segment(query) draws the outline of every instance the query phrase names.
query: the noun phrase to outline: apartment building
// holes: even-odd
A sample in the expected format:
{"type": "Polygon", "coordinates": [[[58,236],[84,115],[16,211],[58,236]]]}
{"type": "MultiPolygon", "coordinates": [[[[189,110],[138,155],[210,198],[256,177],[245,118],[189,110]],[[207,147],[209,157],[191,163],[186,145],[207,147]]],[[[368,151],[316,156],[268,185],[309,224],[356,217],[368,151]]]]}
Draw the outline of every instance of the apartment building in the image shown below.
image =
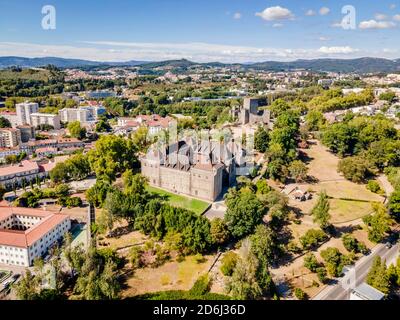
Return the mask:
{"type": "Polygon", "coordinates": [[[32,113],[30,116],[31,120],[30,124],[36,128],[37,127],[41,125],[48,125],[52,126],[55,130],[59,130],[61,127],[60,121],[60,117],[59,115],[40,113],[32,113]]]}
{"type": "Polygon", "coordinates": [[[0,148],[13,148],[18,146],[21,142],[21,133],[19,129],[9,128],[1,128],[0,131],[0,148]]]}
{"type": "Polygon", "coordinates": [[[35,113],[38,113],[39,109],[39,107],[38,103],[30,103],[26,102],[24,103],[16,104],[17,124],[20,125],[31,124],[31,115],[35,113]]]}
{"type": "Polygon", "coordinates": [[[64,236],[71,228],[71,221],[69,216],[36,209],[5,207],[0,207],[0,263],[9,265],[29,267],[33,265],[34,260],[46,254],[51,247],[64,237],[64,236]]]}

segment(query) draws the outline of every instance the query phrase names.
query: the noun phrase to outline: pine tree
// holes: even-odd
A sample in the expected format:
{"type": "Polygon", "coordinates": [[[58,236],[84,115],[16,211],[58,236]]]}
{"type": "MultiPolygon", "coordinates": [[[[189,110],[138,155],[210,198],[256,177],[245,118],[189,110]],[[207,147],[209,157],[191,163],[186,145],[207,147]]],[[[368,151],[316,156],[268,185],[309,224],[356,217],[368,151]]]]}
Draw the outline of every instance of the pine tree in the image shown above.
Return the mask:
{"type": "Polygon", "coordinates": [[[329,221],[331,217],[329,213],[330,207],[329,200],[327,195],[325,191],[322,191],[319,195],[319,197],[317,203],[312,210],[311,214],[312,214],[314,218],[314,222],[319,224],[323,229],[329,226],[329,221]]]}

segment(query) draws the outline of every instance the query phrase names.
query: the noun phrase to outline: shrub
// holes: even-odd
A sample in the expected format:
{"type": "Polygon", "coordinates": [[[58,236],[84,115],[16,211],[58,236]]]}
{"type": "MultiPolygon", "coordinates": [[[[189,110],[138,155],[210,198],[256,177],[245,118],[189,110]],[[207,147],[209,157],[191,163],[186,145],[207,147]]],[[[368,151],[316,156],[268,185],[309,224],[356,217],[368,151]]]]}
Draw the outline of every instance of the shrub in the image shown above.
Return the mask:
{"type": "Polygon", "coordinates": [[[318,260],[317,259],[313,253],[308,253],[304,258],[304,266],[312,272],[316,272],[319,266],[318,260]]]}
{"type": "Polygon", "coordinates": [[[309,229],[304,236],[300,237],[300,242],[302,245],[304,249],[310,249],[315,247],[319,244],[326,240],[327,240],[328,236],[322,230],[318,229],[309,229]]]}
{"type": "Polygon", "coordinates": [[[326,283],[328,279],[327,276],[327,272],[325,267],[320,267],[316,269],[317,275],[320,282],[324,284],[326,283]]]}
{"type": "Polygon", "coordinates": [[[222,264],[220,269],[223,275],[227,276],[231,276],[232,275],[237,263],[238,259],[238,255],[235,253],[231,251],[225,253],[222,259],[222,264]]]}
{"type": "Polygon", "coordinates": [[[307,300],[307,295],[303,290],[299,288],[295,288],[294,292],[295,296],[298,300],[307,300]]]}
{"type": "Polygon", "coordinates": [[[195,262],[198,264],[204,263],[206,259],[199,253],[195,255],[194,258],[195,262]]]}
{"type": "Polygon", "coordinates": [[[382,190],[378,182],[374,180],[369,180],[366,188],[372,192],[375,193],[379,193],[379,195],[382,191],[382,190]]]}
{"type": "Polygon", "coordinates": [[[211,283],[210,279],[207,274],[206,275],[200,276],[196,281],[192,288],[189,290],[190,294],[196,297],[197,296],[202,296],[204,295],[210,291],[211,283]]]}
{"type": "Polygon", "coordinates": [[[131,263],[133,268],[135,269],[140,268],[143,266],[142,255],[142,250],[138,247],[132,247],[129,252],[129,255],[128,255],[130,263],[131,263]]]}

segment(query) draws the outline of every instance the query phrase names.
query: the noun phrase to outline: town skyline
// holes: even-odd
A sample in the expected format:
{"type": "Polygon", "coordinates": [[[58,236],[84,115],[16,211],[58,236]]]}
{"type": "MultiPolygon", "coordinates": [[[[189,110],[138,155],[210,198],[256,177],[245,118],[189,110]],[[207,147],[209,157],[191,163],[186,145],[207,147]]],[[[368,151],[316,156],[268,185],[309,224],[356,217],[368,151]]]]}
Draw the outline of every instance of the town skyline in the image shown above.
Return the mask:
{"type": "Polygon", "coordinates": [[[393,1],[382,1],[378,4],[371,1],[354,1],[350,4],[354,9],[354,29],[345,29],[340,25],[346,14],[341,11],[348,3],[341,1],[303,1],[299,3],[288,1],[267,2],[263,1],[220,1],[216,3],[203,1],[201,6],[190,0],[184,3],[174,0],[162,2],[152,0],[146,3],[98,1],[94,7],[91,3],[53,1],[50,5],[56,9],[55,29],[44,31],[40,23],[45,15],[41,12],[44,3],[35,0],[28,2],[20,0],[11,2],[5,1],[0,2],[1,12],[8,13],[1,18],[0,29],[5,31],[0,34],[0,55],[5,56],[46,57],[52,56],[100,61],[158,61],[184,58],[198,62],[248,63],[272,60],[289,61],[300,59],[331,58],[357,58],[366,56],[395,59],[400,57],[399,45],[390,40],[399,36],[400,7],[393,1]],[[22,7],[28,9],[22,14],[18,14],[22,7]]]}

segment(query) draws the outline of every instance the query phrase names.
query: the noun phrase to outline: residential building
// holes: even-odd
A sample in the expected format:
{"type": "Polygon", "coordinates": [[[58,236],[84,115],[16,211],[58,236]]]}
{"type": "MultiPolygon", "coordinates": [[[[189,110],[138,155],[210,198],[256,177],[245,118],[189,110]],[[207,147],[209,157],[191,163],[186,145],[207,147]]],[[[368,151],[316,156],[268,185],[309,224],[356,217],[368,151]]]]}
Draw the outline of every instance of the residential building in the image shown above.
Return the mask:
{"type": "Polygon", "coordinates": [[[36,128],[37,127],[41,125],[48,125],[52,126],[55,130],[59,130],[61,126],[60,123],[60,117],[59,115],[40,113],[32,113],[30,116],[31,120],[30,124],[36,128]]]}
{"type": "Polygon", "coordinates": [[[65,108],[59,111],[60,118],[62,122],[68,123],[69,122],[78,121],[82,123],[88,123],[97,121],[98,117],[106,113],[106,109],[100,105],[95,105],[93,106],[84,106],[77,108],[65,108]]]}
{"type": "Polygon", "coordinates": [[[44,256],[52,246],[62,239],[67,232],[71,229],[71,221],[68,215],[54,213],[42,210],[24,208],[4,207],[0,207],[0,264],[28,267],[32,266],[35,259],[44,256]]]}
{"type": "Polygon", "coordinates": [[[21,142],[21,133],[19,129],[9,128],[0,128],[0,148],[13,148],[18,146],[21,142]]]}
{"type": "Polygon", "coordinates": [[[16,104],[17,122],[18,126],[19,125],[31,124],[31,115],[38,112],[39,111],[39,107],[38,103],[30,103],[26,102],[24,103],[16,104]]]}
{"type": "Polygon", "coordinates": [[[46,164],[41,164],[40,166],[37,162],[25,160],[18,164],[0,167],[0,184],[4,186],[7,189],[11,189],[16,186],[23,186],[24,183],[28,183],[31,181],[36,181],[36,178],[42,179],[49,176],[50,171],[54,168],[55,164],[51,162],[46,164]]]}

